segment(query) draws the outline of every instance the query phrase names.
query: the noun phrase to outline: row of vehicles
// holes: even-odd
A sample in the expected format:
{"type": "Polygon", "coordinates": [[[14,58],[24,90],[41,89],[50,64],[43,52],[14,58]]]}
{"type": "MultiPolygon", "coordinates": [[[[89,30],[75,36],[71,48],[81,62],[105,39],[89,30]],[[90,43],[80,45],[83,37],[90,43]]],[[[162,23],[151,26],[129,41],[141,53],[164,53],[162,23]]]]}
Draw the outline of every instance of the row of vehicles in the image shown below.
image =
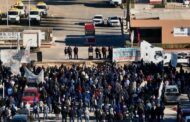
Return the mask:
{"type": "Polygon", "coordinates": [[[2,22],[7,21],[8,18],[9,23],[18,23],[18,24],[22,22],[20,21],[25,21],[30,22],[28,21],[40,23],[42,17],[46,17],[48,14],[48,5],[47,7],[46,3],[42,2],[37,3],[36,6],[34,6],[30,7],[28,12],[27,13],[27,9],[25,5],[20,1],[18,2],[14,5],[11,7],[7,13],[2,13],[1,18],[1,20],[2,22]]]}
{"type": "Polygon", "coordinates": [[[98,26],[99,24],[101,26],[102,24],[102,26],[106,24],[105,20],[106,22],[107,20],[107,25],[110,26],[120,26],[121,24],[120,20],[121,18],[116,16],[112,16],[107,18],[108,19],[104,19],[103,15],[95,15],[92,20],[92,22],[95,23],[93,24],[98,26]]]}

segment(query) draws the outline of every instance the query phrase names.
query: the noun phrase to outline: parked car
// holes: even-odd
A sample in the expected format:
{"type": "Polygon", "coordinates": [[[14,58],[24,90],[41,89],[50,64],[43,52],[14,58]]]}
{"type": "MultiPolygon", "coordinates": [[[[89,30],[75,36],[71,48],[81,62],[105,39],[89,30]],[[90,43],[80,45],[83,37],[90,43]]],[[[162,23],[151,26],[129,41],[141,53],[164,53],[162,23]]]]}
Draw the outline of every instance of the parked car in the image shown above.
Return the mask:
{"type": "Polygon", "coordinates": [[[93,21],[94,25],[104,25],[104,20],[103,15],[96,15],[93,17],[93,21]]]}
{"type": "Polygon", "coordinates": [[[121,5],[122,4],[122,0],[110,0],[110,5],[117,6],[121,5]]]}
{"type": "Polygon", "coordinates": [[[108,17],[108,18],[107,22],[108,26],[120,26],[121,25],[120,22],[120,18],[116,16],[111,16],[113,17],[108,17]]]}
{"type": "Polygon", "coordinates": [[[179,52],[178,55],[179,58],[187,58],[188,54],[187,52],[179,52]]]}
{"type": "Polygon", "coordinates": [[[164,93],[164,99],[165,103],[177,103],[179,99],[180,95],[177,85],[167,85],[169,86],[165,86],[164,93]]]}
{"type": "Polygon", "coordinates": [[[40,93],[39,94],[38,89],[33,87],[28,87],[30,88],[25,88],[25,91],[24,89],[22,100],[24,103],[33,104],[35,98],[37,103],[38,101],[39,103],[40,93]]]}

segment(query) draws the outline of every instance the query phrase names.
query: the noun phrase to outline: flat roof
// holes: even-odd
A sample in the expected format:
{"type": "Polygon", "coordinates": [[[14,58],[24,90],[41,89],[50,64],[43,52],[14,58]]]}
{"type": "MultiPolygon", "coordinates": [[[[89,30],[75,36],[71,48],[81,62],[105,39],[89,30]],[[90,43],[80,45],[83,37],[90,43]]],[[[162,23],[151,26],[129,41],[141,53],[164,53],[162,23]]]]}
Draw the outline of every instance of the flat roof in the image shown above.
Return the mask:
{"type": "Polygon", "coordinates": [[[167,9],[155,8],[151,8],[149,9],[133,10],[131,10],[136,12],[130,13],[134,15],[131,15],[131,17],[132,19],[136,18],[134,19],[148,19],[159,18],[161,20],[190,20],[190,9],[167,9]]]}

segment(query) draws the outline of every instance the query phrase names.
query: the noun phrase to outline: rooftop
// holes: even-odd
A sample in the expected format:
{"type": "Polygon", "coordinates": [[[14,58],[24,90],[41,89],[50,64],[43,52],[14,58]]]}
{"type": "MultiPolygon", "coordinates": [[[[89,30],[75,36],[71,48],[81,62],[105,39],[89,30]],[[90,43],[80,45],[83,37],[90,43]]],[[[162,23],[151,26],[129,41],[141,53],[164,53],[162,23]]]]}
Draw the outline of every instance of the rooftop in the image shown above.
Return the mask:
{"type": "Polygon", "coordinates": [[[138,7],[138,5],[134,7],[136,8],[134,9],[132,9],[131,12],[132,15],[131,18],[140,19],[149,19],[153,18],[157,19],[159,18],[161,20],[189,20],[190,18],[190,14],[188,14],[190,11],[190,9],[188,8],[178,8],[174,9],[168,8],[152,8],[152,6],[150,6],[138,7]],[[140,8],[142,9],[139,9],[140,8]]]}

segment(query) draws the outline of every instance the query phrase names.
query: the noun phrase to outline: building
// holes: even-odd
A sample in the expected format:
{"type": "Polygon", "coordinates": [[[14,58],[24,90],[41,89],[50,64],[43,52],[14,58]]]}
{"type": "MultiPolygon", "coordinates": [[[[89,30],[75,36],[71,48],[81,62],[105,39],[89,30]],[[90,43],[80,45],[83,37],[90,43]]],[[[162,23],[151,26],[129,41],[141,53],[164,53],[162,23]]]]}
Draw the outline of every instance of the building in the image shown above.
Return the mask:
{"type": "Polygon", "coordinates": [[[145,40],[151,43],[154,43],[165,48],[185,48],[190,47],[190,13],[189,15],[190,9],[164,9],[158,8],[160,9],[151,8],[147,8],[149,9],[144,9],[136,11],[137,12],[132,13],[131,17],[130,28],[130,29],[135,31],[135,36],[134,43],[138,41],[138,37],[141,40],[145,40]]]}

